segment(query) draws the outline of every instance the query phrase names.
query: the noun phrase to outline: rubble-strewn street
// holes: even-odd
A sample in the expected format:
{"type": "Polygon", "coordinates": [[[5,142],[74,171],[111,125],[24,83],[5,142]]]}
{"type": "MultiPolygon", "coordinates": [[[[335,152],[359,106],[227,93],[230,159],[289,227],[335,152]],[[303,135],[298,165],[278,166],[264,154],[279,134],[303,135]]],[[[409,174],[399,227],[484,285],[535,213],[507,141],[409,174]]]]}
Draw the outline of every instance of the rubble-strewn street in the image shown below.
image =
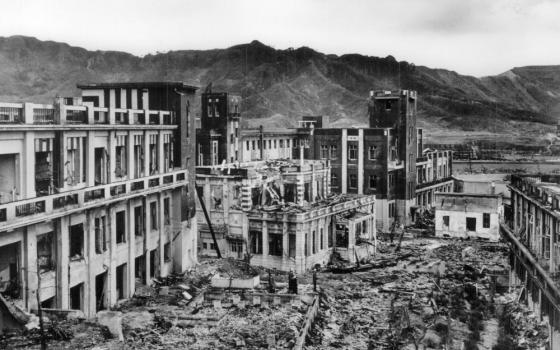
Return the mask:
{"type": "MultiPolygon", "coordinates": [[[[482,242],[427,239],[403,240],[400,252],[395,252],[396,246],[382,241],[372,269],[350,273],[335,273],[325,270],[317,274],[320,302],[318,314],[307,338],[305,349],[514,349],[537,349],[546,343],[549,331],[525,307],[516,302],[520,290],[508,286],[508,248],[503,244],[482,242]]],[[[273,273],[277,294],[267,294],[268,274],[266,270],[246,267],[243,262],[230,259],[209,259],[182,276],[174,275],[160,282],[157,288],[139,288],[136,297],[121,305],[123,342],[112,336],[107,328],[84,321],[66,321],[56,327],[66,330],[67,340],[49,336],[49,348],[140,349],[174,349],[179,348],[200,349],[290,349],[294,347],[313,299],[311,272],[299,276],[301,300],[280,301],[287,296],[287,275],[273,273]],[[242,278],[256,274],[260,276],[261,284],[254,289],[212,288],[212,276],[242,278]],[[92,337],[82,337],[85,328],[92,337]]],[[[0,345],[11,348],[39,348],[38,331],[26,334],[6,333],[0,345]]]]}

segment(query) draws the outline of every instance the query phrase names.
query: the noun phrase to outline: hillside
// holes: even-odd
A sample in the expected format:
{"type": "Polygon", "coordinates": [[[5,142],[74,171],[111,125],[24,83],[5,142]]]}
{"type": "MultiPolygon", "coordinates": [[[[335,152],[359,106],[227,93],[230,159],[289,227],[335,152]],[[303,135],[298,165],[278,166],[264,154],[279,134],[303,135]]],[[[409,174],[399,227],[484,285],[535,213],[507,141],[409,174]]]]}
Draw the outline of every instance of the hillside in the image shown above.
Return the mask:
{"type": "Polygon", "coordinates": [[[201,51],[185,50],[138,57],[127,53],[107,51],[91,51],[61,43],[38,40],[30,37],[14,36],[0,39],[0,100],[50,102],[55,95],[67,96],[77,94],[76,83],[92,81],[181,80],[203,87],[212,81],[213,89],[239,92],[245,97],[243,112],[249,124],[295,125],[296,120],[304,114],[329,115],[333,124],[341,126],[366,125],[366,101],[370,89],[415,89],[420,93],[419,106],[420,125],[426,128],[426,133],[441,142],[454,142],[469,138],[482,138],[524,143],[530,140],[543,139],[560,117],[560,66],[514,68],[500,75],[481,78],[461,75],[451,71],[420,66],[405,62],[399,62],[393,57],[380,58],[352,54],[340,56],[323,54],[306,47],[284,50],[276,50],[257,41],[224,49],[201,51]]]}

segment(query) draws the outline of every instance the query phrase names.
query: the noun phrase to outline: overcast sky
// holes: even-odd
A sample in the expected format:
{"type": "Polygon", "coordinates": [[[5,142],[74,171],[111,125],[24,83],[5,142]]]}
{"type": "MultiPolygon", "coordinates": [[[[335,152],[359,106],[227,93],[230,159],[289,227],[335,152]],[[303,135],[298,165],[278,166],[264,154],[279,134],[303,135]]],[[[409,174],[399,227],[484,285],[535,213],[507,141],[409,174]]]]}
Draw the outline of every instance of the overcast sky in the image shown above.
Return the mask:
{"type": "Polygon", "coordinates": [[[140,55],[170,50],[224,48],[256,39],[278,49],[307,46],[321,52],[338,54],[353,53],[384,57],[388,55],[420,65],[454,70],[460,73],[478,76],[499,74],[515,66],[560,64],[560,0],[299,0],[98,0],[92,1],[70,0],[11,0],[2,2],[0,14],[0,36],[21,35],[35,36],[40,39],[59,41],[93,50],[118,50],[140,55]]]}

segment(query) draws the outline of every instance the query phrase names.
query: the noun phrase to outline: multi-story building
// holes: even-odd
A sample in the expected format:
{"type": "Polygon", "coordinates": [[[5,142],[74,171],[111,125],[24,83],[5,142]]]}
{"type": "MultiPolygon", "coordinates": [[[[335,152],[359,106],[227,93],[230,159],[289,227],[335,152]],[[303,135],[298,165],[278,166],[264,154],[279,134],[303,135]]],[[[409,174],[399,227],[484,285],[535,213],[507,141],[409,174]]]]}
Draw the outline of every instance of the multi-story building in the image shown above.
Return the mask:
{"type": "Polygon", "coordinates": [[[107,83],[78,85],[82,92],[79,98],[56,98],[53,106],[28,103],[0,103],[0,291],[29,311],[38,307],[37,292],[42,306],[81,310],[89,317],[133,295],[137,284],[148,284],[153,276],[165,276],[173,271],[181,272],[197,261],[197,231],[190,179],[194,178],[194,125],[194,117],[189,110],[196,88],[183,83],[107,83]]]}
{"type": "Polygon", "coordinates": [[[307,270],[318,264],[325,265],[335,249],[341,256],[352,262],[359,258],[365,258],[374,252],[375,242],[375,197],[364,195],[332,195],[330,189],[330,166],[328,161],[314,160],[284,160],[280,161],[256,161],[221,167],[197,167],[197,186],[203,198],[210,220],[206,221],[200,212],[198,216],[200,230],[201,254],[215,255],[215,244],[210,231],[211,224],[221,255],[242,259],[248,252],[251,256],[251,264],[287,271],[292,268],[299,272],[307,270]]]}
{"type": "MultiPolygon", "coordinates": [[[[224,162],[281,159],[303,159],[330,160],[331,167],[330,184],[334,193],[376,195],[377,226],[387,231],[394,221],[404,224],[411,224],[418,210],[433,205],[435,191],[448,192],[453,191],[452,166],[452,151],[422,150],[422,130],[416,128],[416,104],[417,96],[415,91],[402,90],[397,91],[372,91],[368,100],[370,128],[330,128],[326,116],[303,116],[298,128],[269,130],[263,128],[240,131],[233,126],[239,125],[240,116],[236,114],[236,119],[208,117],[209,104],[219,102],[227,105],[228,98],[209,98],[205,95],[202,99],[202,118],[198,141],[200,150],[208,152],[209,156],[199,154],[199,164],[214,165],[224,162]],[[230,130],[226,132],[213,132],[219,134],[239,135],[229,137],[234,143],[228,146],[238,153],[225,153],[217,158],[212,156],[214,150],[218,151],[228,147],[206,136],[212,134],[210,130],[230,130]]],[[[226,94],[216,94],[216,96],[229,96],[226,94]]]]}
{"type": "Polygon", "coordinates": [[[524,285],[522,298],[532,310],[548,324],[550,335],[550,349],[559,348],[560,340],[560,285],[559,280],[560,274],[560,175],[511,175],[511,182],[510,187],[513,218],[507,225],[501,225],[503,237],[510,242],[511,252],[511,283],[524,285]]]}
{"type": "Polygon", "coordinates": [[[434,206],[435,202],[435,193],[440,192],[453,192],[455,180],[452,176],[453,168],[453,152],[449,150],[443,150],[441,151],[428,149],[421,151],[419,150],[419,156],[416,160],[416,168],[417,172],[416,177],[416,204],[418,208],[430,208],[434,206]]]}
{"type": "Polygon", "coordinates": [[[200,127],[197,131],[197,165],[216,165],[224,163],[245,162],[274,159],[291,159],[297,143],[297,130],[284,128],[273,129],[269,128],[240,128],[241,116],[240,112],[241,106],[241,97],[236,94],[216,92],[218,93],[207,92],[202,94],[201,101],[201,110],[200,127]]]}

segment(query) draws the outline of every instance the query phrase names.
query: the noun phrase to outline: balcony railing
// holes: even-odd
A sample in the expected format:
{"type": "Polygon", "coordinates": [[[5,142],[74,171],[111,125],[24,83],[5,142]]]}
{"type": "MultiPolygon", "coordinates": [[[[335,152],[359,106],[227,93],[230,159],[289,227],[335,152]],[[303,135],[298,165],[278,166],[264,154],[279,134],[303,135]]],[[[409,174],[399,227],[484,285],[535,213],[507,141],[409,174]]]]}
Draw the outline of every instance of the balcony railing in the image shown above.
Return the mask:
{"type": "Polygon", "coordinates": [[[74,109],[75,108],[79,108],[77,107],[72,107],[73,109],[68,109],[66,111],[66,122],[68,123],[85,124],[88,122],[87,112],[84,107],[79,107],[80,109],[74,109]]]}
{"type": "Polygon", "coordinates": [[[21,105],[15,104],[3,104],[6,106],[0,106],[0,124],[6,123],[10,124],[17,123],[24,123],[23,114],[23,109],[21,105]]]}
{"type": "Polygon", "coordinates": [[[156,110],[147,110],[101,107],[96,107],[88,103],[82,104],[80,98],[72,100],[72,104],[67,104],[71,100],[63,99],[59,100],[60,108],[54,108],[59,105],[53,105],[26,103],[4,103],[0,102],[0,125],[5,124],[34,124],[38,125],[47,124],[105,124],[136,125],[176,125],[176,119],[174,111],[156,110]]]}
{"type": "Polygon", "coordinates": [[[28,225],[32,223],[42,221],[51,214],[55,214],[61,212],[68,212],[70,205],[77,210],[102,205],[105,201],[124,196],[133,195],[137,190],[158,191],[160,186],[168,187],[171,186],[183,186],[186,178],[187,180],[187,170],[182,169],[163,174],[151,176],[139,179],[127,180],[115,183],[89,187],[77,190],[73,190],[65,192],[2,204],[0,204],[0,224],[0,230],[8,224],[11,228],[28,225]],[[171,177],[175,180],[170,183],[163,181],[164,177],[171,177]]]}
{"type": "Polygon", "coordinates": [[[55,120],[55,113],[54,108],[35,108],[37,109],[33,109],[33,123],[36,124],[53,124],[55,120]]]}

